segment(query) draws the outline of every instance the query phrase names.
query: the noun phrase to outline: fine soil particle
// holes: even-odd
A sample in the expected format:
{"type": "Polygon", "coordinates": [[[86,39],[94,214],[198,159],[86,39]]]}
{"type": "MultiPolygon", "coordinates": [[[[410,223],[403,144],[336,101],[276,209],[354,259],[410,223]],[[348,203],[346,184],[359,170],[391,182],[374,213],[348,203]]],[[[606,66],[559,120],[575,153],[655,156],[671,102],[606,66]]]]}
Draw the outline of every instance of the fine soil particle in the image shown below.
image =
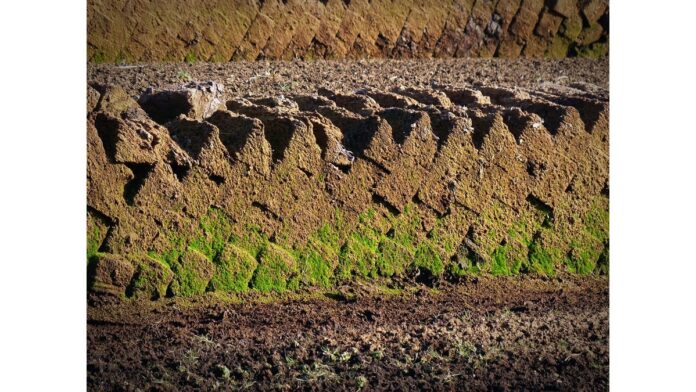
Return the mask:
{"type": "Polygon", "coordinates": [[[192,299],[168,299],[157,302],[133,302],[88,308],[88,390],[353,390],[608,390],[608,278],[562,275],[552,279],[528,277],[504,278],[468,278],[458,285],[441,287],[437,290],[412,286],[396,295],[377,295],[364,288],[347,290],[369,294],[348,296],[345,290],[333,293],[309,292],[291,299],[259,297],[232,302],[212,293],[192,299]]]}

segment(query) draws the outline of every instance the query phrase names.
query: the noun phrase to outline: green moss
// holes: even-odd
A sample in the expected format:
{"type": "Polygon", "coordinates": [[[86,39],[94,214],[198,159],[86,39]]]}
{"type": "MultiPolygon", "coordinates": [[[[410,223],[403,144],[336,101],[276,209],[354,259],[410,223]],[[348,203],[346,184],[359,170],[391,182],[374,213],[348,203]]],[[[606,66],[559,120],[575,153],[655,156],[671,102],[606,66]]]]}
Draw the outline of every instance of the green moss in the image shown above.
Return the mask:
{"type": "Polygon", "coordinates": [[[414,263],[415,267],[428,272],[433,276],[440,276],[444,271],[444,263],[432,246],[429,241],[425,240],[419,244],[416,250],[414,258],[414,263]]]}
{"type": "Polygon", "coordinates": [[[595,252],[584,244],[573,242],[571,245],[571,252],[565,263],[569,272],[580,274],[589,274],[593,272],[597,261],[601,252],[595,252]]]}
{"type": "Polygon", "coordinates": [[[391,236],[394,241],[413,253],[418,244],[418,235],[421,225],[421,218],[419,217],[415,208],[410,202],[404,208],[402,213],[395,217],[391,213],[388,217],[391,224],[391,236]]]}
{"type": "Polygon", "coordinates": [[[312,286],[329,287],[331,284],[331,280],[333,273],[333,271],[330,265],[321,255],[318,251],[310,247],[300,254],[298,260],[300,271],[300,275],[302,283],[307,286],[312,286]]]}
{"type": "Polygon", "coordinates": [[[336,209],[330,222],[322,224],[320,228],[309,237],[306,245],[290,250],[297,260],[299,269],[298,284],[304,286],[312,286],[329,287],[333,283],[334,277],[334,271],[339,263],[339,257],[342,242],[340,233],[344,228],[344,222],[340,210],[336,209]]]}
{"type": "Polygon", "coordinates": [[[93,278],[97,264],[98,258],[104,254],[99,251],[105,238],[105,234],[108,230],[108,226],[100,220],[95,218],[90,214],[88,212],[87,217],[86,256],[87,262],[87,284],[88,290],[94,290],[95,288],[93,278]]]}
{"type": "Polygon", "coordinates": [[[234,244],[250,253],[254,258],[258,258],[259,253],[266,245],[269,241],[268,237],[263,233],[259,227],[251,225],[245,225],[241,233],[232,234],[230,238],[230,243],[234,244]]]}
{"type": "Polygon", "coordinates": [[[569,50],[570,45],[573,44],[571,40],[557,33],[552,42],[547,48],[545,55],[546,58],[561,59],[566,57],[569,50]]]}
{"type": "Polygon", "coordinates": [[[173,278],[173,273],[169,267],[159,260],[148,256],[143,256],[136,261],[136,272],[126,292],[128,296],[137,299],[158,299],[165,296],[169,285],[173,278]]]}
{"type": "MultiPolygon", "coordinates": [[[[290,249],[282,241],[272,242],[259,226],[235,226],[222,210],[213,207],[202,217],[197,230],[191,238],[168,237],[167,251],[159,253],[150,252],[150,259],[157,262],[156,268],[149,264],[139,269],[131,291],[154,297],[164,295],[162,289],[168,273],[174,275],[170,288],[172,294],[182,296],[199,294],[209,290],[228,292],[243,292],[251,289],[263,292],[284,292],[310,286],[328,288],[338,280],[402,276],[406,271],[416,268],[427,275],[441,276],[446,270],[450,276],[457,277],[485,272],[497,276],[507,276],[527,272],[552,276],[562,266],[574,273],[606,273],[608,269],[608,200],[600,196],[583,215],[569,208],[558,210],[557,222],[553,222],[546,213],[534,208],[512,211],[501,205],[492,205],[479,217],[473,241],[478,245],[473,251],[462,243],[463,229],[475,218],[466,214],[436,219],[432,230],[423,238],[421,219],[415,206],[409,203],[400,214],[369,209],[358,216],[355,228],[347,232],[339,212],[310,236],[306,244],[290,249]]],[[[102,233],[93,230],[88,233],[88,256],[96,254],[102,233]]]]}
{"type": "Polygon", "coordinates": [[[589,235],[602,242],[608,241],[609,237],[609,217],[608,200],[601,198],[597,198],[592,204],[589,210],[583,220],[585,227],[584,229],[589,235]]]}
{"type": "Polygon", "coordinates": [[[336,209],[333,216],[333,220],[331,224],[325,224],[321,226],[316,235],[320,241],[338,247],[340,244],[340,237],[339,233],[343,228],[345,224],[340,210],[336,209]]]}
{"type": "Polygon", "coordinates": [[[343,280],[349,279],[354,275],[364,277],[378,277],[377,262],[379,248],[379,244],[382,234],[378,228],[383,224],[378,216],[376,210],[369,209],[358,216],[358,225],[347,237],[339,252],[339,261],[336,273],[337,278],[343,280]]]}
{"type": "Polygon", "coordinates": [[[455,253],[458,243],[461,242],[461,238],[450,230],[447,229],[442,219],[438,218],[435,222],[433,228],[428,234],[428,239],[439,248],[440,248],[442,257],[447,259],[447,256],[455,253]]]}
{"type": "MultiPolygon", "coordinates": [[[[540,208],[530,207],[516,211],[495,200],[489,207],[485,209],[475,226],[474,236],[473,240],[479,247],[475,250],[484,263],[479,263],[478,260],[467,260],[471,255],[457,255],[458,265],[449,270],[455,276],[467,273],[487,272],[497,276],[508,276],[530,271],[538,272],[543,270],[538,265],[532,266],[533,263],[539,264],[539,254],[535,255],[532,262],[530,247],[534,241],[533,236],[537,233],[544,230],[544,225],[550,225],[551,219],[550,212],[540,208]]],[[[549,265],[549,260],[543,259],[543,264],[547,271],[552,269],[549,265]]]]}
{"type": "MultiPolygon", "coordinates": [[[[604,252],[609,239],[609,213],[606,199],[597,198],[592,204],[588,212],[584,215],[582,220],[583,224],[582,231],[571,240],[570,245],[571,249],[565,261],[566,266],[570,272],[581,274],[589,274],[594,272],[604,252]]],[[[608,257],[602,262],[606,263],[606,267],[608,270],[608,257]]]]}
{"type": "Polygon", "coordinates": [[[171,268],[174,264],[181,256],[183,252],[180,247],[177,246],[157,255],[151,254],[151,256],[157,258],[162,262],[171,268]]]}
{"type": "Polygon", "coordinates": [[[460,249],[446,266],[446,269],[452,277],[463,277],[469,275],[476,275],[482,273],[485,266],[485,264],[476,260],[472,260],[463,253],[466,249],[460,249]]]}
{"type": "Polygon", "coordinates": [[[259,264],[253,275],[251,283],[253,288],[263,292],[273,291],[282,292],[288,289],[296,289],[299,285],[297,262],[292,254],[276,244],[269,243],[260,251],[259,258],[259,264]]]}
{"type": "Polygon", "coordinates": [[[549,276],[555,276],[555,266],[554,259],[559,259],[562,257],[558,253],[558,251],[554,252],[544,248],[536,242],[530,243],[529,252],[529,267],[532,272],[549,276]],[[552,257],[552,253],[556,253],[556,257],[552,257]]]}
{"type": "Polygon", "coordinates": [[[165,239],[161,247],[167,250],[161,252],[149,251],[148,254],[150,257],[159,261],[171,268],[174,263],[187,249],[187,243],[185,239],[178,235],[178,234],[166,231],[161,231],[159,236],[165,239]]]}
{"type": "Polygon", "coordinates": [[[364,212],[359,215],[358,218],[359,223],[365,225],[370,225],[376,218],[376,212],[373,208],[369,208],[364,212]]]}
{"type": "Polygon", "coordinates": [[[607,43],[594,43],[590,45],[577,46],[573,47],[573,51],[574,55],[578,57],[593,58],[599,58],[604,56],[608,54],[609,49],[607,43]]]}
{"type": "Polygon", "coordinates": [[[376,266],[376,262],[378,255],[378,250],[379,240],[374,233],[370,233],[368,229],[361,232],[356,232],[351,234],[342,248],[339,257],[339,261],[338,274],[339,278],[346,279],[350,278],[352,274],[365,277],[377,275],[376,266]]]}
{"type": "Polygon", "coordinates": [[[491,268],[490,272],[495,276],[508,276],[512,274],[510,268],[508,259],[509,245],[502,245],[496,248],[491,257],[491,268]]]}
{"type": "Polygon", "coordinates": [[[98,250],[100,246],[98,242],[93,242],[88,239],[87,246],[87,259],[88,263],[96,256],[99,254],[98,250]]]}
{"type": "Polygon", "coordinates": [[[582,18],[579,14],[575,14],[565,19],[562,23],[561,28],[558,32],[566,37],[571,40],[575,40],[582,31],[582,18]]]}
{"type": "Polygon", "coordinates": [[[177,259],[172,262],[171,268],[175,275],[171,288],[172,294],[179,296],[190,296],[204,293],[214,273],[214,266],[207,256],[195,249],[190,248],[177,259]]]}
{"type": "Polygon", "coordinates": [[[343,279],[349,278],[353,274],[364,277],[390,276],[402,274],[412,263],[418,242],[418,233],[421,224],[421,220],[414,206],[409,203],[404,208],[403,213],[396,215],[387,212],[380,216],[376,211],[369,209],[358,217],[359,225],[355,232],[351,233],[341,250],[338,276],[343,279]]]}
{"type": "Polygon", "coordinates": [[[602,275],[609,275],[609,248],[608,244],[606,244],[595,267],[594,273],[602,275]]]}
{"type": "Polygon", "coordinates": [[[88,231],[87,240],[87,258],[88,264],[99,254],[98,249],[100,248],[102,236],[98,227],[94,226],[91,230],[88,231]]]}
{"type": "Polygon", "coordinates": [[[448,273],[453,277],[460,278],[465,276],[469,274],[466,268],[458,263],[450,263],[447,268],[448,273]]]}
{"type": "Polygon", "coordinates": [[[189,64],[192,64],[198,61],[197,56],[196,54],[192,52],[188,52],[185,56],[184,61],[189,64]]]}
{"type": "Polygon", "coordinates": [[[515,214],[513,210],[499,201],[495,200],[483,210],[475,225],[474,236],[473,240],[479,247],[478,251],[482,255],[492,255],[496,250],[502,241],[506,239],[506,235],[513,219],[515,214]]]}
{"type": "Polygon", "coordinates": [[[295,291],[299,290],[300,286],[300,279],[298,275],[296,275],[289,278],[287,285],[287,290],[291,291],[295,291]]]}
{"type": "Polygon", "coordinates": [[[212,289],[222,291],[243,292],[248,290],[254,272],[258,265],[257,261],[250,253],[243,249],[232,244],[227,244],[220,256],[215,263],[215,272],[210,283],[212,289]]]}
{"type": "Polygon", "coordinates": [[[88,212],[86,222],[87,226],[86,239],[86,254],[88,267],[99,254],[99,250],[103,243],[108,232],[108,225],[101,219],[88,212]]]}
{"type": "Polygon", "coordinates": [[[378,272],[381,276],[390,277],[394,275],[400,275],[405,271],[408,266],[412,264],[414,257],[412,252],[405,246],[390,238],[385,237],[380,241],[378,254],[376,260],[376,265],[378,272]]]}
{"type": "Polygon", "coordinates": [[[223,250],[225,246],[229,241],[232,234],[232,225],[230,220],[225,213],[220,209],[211,207],[206,214],[201,219],[199,225],[201,232],[199,236],[195,238],[189,243],[189,247],[198,250],[212,260],[215,260],[223,250]]]}
{"type": "MultiPolygon", "coordinates": [[[[543,226],[549,224],[551,218],[548,213],[537,209],[523,210],[518,218],[508,230],[505,246],[498,247],[494,253],[497,252],[497,258],[499,262],[505,259],[510,274],[516,274],[531,271],[548,275],[553,274],[553,264],[547,255],[538,254],[532,255],[532,251],[538,250],[538,245],[533,245],[534,242],[533,235],[544,229],[543,226]]],[[[503,273],[505,269],[501,267],[498,270],[503,273]]]]}
{"type": "Polygon", "coordinates": [[[314,286],[329,287],[332,281],[335,268],[338,264],[340,249],[340,239],[338,231],[342,225],[342,221],[339,213],[332,224],[325,224],[320,227],[319,230],[310,237],[306,246],[302,249],[296,252],[300,270],[301,283],[306,286],[314,286]]]}
{"type": "Polygon", "coordinates": [[[101,64],[106,62],[107,61],[107,57],[103,52],[99,51],[100,52],[96,52],[92,57],[91,61],[96,64],[101,64]]]}

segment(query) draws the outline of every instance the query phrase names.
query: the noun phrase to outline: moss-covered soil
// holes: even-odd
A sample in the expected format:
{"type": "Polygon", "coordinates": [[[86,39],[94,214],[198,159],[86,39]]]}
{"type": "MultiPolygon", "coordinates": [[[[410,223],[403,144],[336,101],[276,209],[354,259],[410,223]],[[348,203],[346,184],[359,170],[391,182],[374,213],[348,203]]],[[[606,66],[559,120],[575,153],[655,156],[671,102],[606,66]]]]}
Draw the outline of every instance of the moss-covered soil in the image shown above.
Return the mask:
{"type": "Polygon", "coordinates": [[[470,276],[509,276],[528,274],[552,277],[560,273],[607,274],[609,258],[608,104],[604,96],[588,90],[554,88],[525,90],[483,86],[398,87],[385,91],[370,88],[356,92],[320,89],[313,95],[231,97],[222,86],[211,81],[162,91],[148,91],[136,98],[118,86],[90,84],[88,107],[88,173],[87,245],[88,285],[93,293],[138,299],[197,296],[208,292],[287,292],[311,287],[332,288],[357,279],[386,279],[434,284],[442,280],[454,282],[470,276]]]}

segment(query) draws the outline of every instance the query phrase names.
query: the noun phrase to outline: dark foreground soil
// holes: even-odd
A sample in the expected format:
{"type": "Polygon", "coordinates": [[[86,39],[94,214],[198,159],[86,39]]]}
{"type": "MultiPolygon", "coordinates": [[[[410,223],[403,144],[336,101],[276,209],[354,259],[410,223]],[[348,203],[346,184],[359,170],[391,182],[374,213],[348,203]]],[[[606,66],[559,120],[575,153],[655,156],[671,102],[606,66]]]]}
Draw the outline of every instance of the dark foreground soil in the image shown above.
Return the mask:
{"type": "Polygon", "coordinates": [[[472,278],[459,284],[432,289],[416,286],[397,295],[375,295],[375,291],[360,285],[334,293],[308,293],[298,298],[261,302],[259,298],[235,302],[211,295],[193,300],[172,300],[93,307],[88,309],[88,389],[94,390],[494,390],[608,390],[608,278],[565,276],[553,279],[524,277],[512,278],[472,278]]]}
{"type": "Polygon", "coordinates": [[[123,66],[105,65],[89,65],[88,70],[88,81],[103,84],[121,85],[131,95],[138,96],[150,86],[157,90],[180,85],[190,80],[211,80],[223,84],[229,97],[251,95],[274,96],[285,94],[313,94],[321,87],[339,91],[351,91],[367,88],[386,90],[401,86],[416,88],[421,88],[441,85],[464,86],[483,84],[490,86],[515,87],[538,90],[556,86],[575,88],[608,98],[609,59],[599,59],[567,58],[560,60],[514,59],[380,60],[338,61],[276,61],[186,64],[182,63],[127,65],[123,66]]]}

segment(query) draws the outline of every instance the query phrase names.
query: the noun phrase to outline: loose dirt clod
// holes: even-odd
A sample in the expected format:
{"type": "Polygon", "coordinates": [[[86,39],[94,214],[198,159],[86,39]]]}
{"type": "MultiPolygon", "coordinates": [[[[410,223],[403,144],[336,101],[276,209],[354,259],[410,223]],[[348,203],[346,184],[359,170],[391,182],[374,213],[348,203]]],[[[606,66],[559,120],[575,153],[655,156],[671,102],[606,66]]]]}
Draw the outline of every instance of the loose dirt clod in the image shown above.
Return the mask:
{"type": "Polygon", "coordinates": [[[181,115],[200,120],[208,117],[218,110],[222,103],[221,96],[224,92],[224,87],[218,83],[210,81],[203,83],[190,82],[182,86],[178,90],[163,91],[155,93],[150,90],[146,90],[139,99],[140,106],[157,122],[163,124],[181,115]]]}

